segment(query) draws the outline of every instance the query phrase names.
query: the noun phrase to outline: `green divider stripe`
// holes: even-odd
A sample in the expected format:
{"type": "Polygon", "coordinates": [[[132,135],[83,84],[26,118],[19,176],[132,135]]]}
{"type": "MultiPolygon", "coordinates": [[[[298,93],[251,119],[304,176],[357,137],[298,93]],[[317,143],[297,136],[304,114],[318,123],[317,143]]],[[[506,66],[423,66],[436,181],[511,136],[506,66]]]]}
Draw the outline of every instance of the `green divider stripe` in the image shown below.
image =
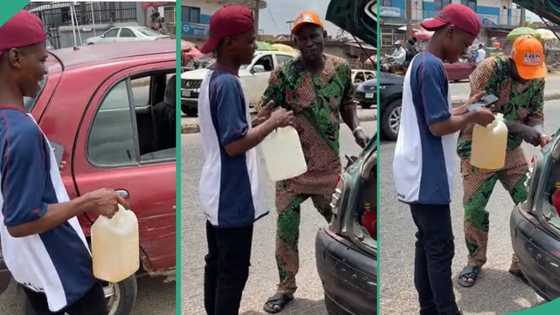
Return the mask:
{"type": "Polygon", "coordinates": [[[526,310],[508,313],[508,315],[543,315],[560,314],[560,298],[544,304],[526,310]]]}
{"type": "Polygon", "coordinates": [[[0,26],[4,24],[6,22],[26,5],[31,1],[28,0],[11,0],[7,1],[3,1],[3,2],[0,6],[0,26]]]}

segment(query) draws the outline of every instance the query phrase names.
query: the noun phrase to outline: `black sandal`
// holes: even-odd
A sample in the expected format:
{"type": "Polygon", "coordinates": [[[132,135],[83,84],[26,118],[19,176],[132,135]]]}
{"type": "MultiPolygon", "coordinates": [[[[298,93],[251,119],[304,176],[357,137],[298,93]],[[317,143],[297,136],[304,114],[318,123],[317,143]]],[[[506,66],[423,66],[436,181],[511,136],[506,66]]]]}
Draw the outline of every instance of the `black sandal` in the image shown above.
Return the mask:
{"type": "Polygon", "coordinates": [[[472,287],[476,282],[481,270],[479,266],[466,266],[461,272],[459,275],[458,282],[462,287],[472,287]]]}
{"type": "Polygon", "coordinates": [[[277,313],[283,310],[287,304],[293,300],[294,298],[292,295],[280,293],[276,293],[276,294],[269,298],[264,305],[263,308],[267,313],[277,313]]]}

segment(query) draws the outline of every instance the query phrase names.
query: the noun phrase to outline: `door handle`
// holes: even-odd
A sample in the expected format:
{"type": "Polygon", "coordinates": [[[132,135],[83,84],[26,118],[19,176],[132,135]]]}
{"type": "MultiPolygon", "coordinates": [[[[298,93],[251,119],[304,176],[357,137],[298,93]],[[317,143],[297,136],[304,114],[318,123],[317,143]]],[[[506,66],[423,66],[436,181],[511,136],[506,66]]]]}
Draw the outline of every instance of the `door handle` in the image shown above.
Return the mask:
{"type": "Polygon", "coordinates": [[[129,192],[127,190],[123,189],[120,189],[115,191],[119,196],[125,199],[127,199],[131,196],[129,196],[129,192]]]}

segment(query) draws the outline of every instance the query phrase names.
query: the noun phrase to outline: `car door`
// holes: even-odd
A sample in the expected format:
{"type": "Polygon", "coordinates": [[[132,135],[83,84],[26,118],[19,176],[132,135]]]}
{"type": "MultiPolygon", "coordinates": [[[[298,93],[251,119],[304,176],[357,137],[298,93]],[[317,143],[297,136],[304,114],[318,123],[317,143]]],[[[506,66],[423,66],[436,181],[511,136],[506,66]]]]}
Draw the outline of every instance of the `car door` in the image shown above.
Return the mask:
{"type": "MultiPolygon", "coordinates": [[[[529,187],[529,197],[527,202],[515,209],[511,217],[512,239],[514,251],[519,257],[521,270],[528,280],[530,284],[539,294],[548,299],[560,298],[560,215],[551,203],[550,198],[555,182],[560,180],[560,162],[556,161],[549,152],[539,161],[531,175],[529,187]]],[[[555,150],[560,151],[560,138],[556,138],[555,150]]]]}
{"type": "MultiPolygon", "coordinates": [[[[151,139],[158,139],[157,133],[149,125],[150,119],[146,119],[147,107],[152,106],[156,99],[162,99],[164,93],[160,87],[166,76],[156,80],[163,70],[173,74],[176,63],[169,61],[132,68],[116,73],[101,85],[91,100],[83,117],[83,122],[78,134],[76,149],[73,165],[77,189],[80,195],[99,188],[106,187],[124,192],[128,195],[131,208],[136,214],[139,222],[142,264],[149,273],[175,267],[175,206],[176,202],[175,183],[175,147],[159,151],[151,139]]],[[[88,214],[90,220],[95,220],[95,216],[88,214]]]]}
{"type": "Polygon", "coordinates": [[[118,41],[134,41],[139,39],[135,34],[133,30],[132,29],[127,27],[123,27],[122,29],[121,27],[119,34],[118,41]]]}

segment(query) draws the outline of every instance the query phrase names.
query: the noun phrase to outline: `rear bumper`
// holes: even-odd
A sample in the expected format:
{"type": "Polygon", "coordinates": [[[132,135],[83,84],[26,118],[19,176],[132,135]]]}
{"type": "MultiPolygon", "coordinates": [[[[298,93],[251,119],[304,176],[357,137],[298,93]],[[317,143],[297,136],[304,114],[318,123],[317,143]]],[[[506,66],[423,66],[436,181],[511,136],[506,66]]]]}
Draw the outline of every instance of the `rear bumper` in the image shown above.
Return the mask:
{"type": "Polygon", "coordinates": [[[511,214],[510,223],[510,228],[513,248],[520,260],[521,268],[531,287],[540,295],[547,300],[551,300],[560,297],[560,256],[560,241],[556,239],[553,235],[543,229],[539,224],[529,218],[516,206],[511,214]]]}
{"type": "Polygon", "coordinates": [[[359,250],[350,242],[335,235],[331,232],[325,229],[320,229],[317,234],[316,239],[316,260],[318,272],[322,282],[325,293],[334,303],[342,309],[352,314],[376,314],[376,297],[377,293],[376,276],[376,262],[375,258],[359,250]]]}

